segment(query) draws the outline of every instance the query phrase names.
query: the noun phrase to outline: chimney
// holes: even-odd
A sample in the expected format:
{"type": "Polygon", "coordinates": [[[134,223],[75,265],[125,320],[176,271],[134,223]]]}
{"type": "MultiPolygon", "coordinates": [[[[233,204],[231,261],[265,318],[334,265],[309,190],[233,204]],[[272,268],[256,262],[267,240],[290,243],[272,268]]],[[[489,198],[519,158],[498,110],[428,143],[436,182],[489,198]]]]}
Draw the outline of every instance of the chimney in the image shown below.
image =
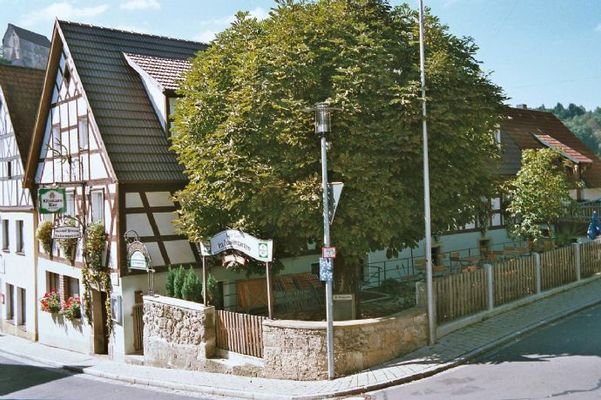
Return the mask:
{"type": "Polygon", "coordinates": [[[517,103],[516,108],[523,109],[527,110],[528,108],[527,104],[518,104],[517,103]]]}

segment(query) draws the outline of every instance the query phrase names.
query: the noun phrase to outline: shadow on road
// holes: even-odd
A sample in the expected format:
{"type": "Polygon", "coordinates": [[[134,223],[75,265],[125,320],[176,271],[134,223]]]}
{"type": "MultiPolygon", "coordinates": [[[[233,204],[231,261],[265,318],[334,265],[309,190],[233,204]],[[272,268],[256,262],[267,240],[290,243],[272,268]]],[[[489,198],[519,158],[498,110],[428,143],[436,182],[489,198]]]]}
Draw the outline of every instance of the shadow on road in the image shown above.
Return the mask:
{"type": "Polygon", "coordinates": [[[14,363],[4,360],[0,364],[0,396],[2,396],[40,385],[45,383],[62,379],[73,375],[61,369],[54,368],[25,365],[16,362],[14,363]]]}

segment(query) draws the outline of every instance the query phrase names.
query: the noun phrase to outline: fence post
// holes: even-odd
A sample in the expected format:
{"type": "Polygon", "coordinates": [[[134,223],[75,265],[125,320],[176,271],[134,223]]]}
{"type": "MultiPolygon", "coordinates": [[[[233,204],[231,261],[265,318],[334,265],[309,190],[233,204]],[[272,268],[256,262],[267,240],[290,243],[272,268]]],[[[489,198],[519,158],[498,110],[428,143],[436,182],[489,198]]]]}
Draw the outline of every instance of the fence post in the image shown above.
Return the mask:
{"type": "Polygon", "coordinates": [[[577,281],[581,280],[581,244],[579,243],[573,243],[573,246],[575,254],[575,261],[576,279],[577,281]]]}
{"type": "Polygon", "coordinates": [[[536,292],[537,294],[541,293],[541,279],[542,281],[541,272],[541,260],[540,253],[535,252],[534,254],[535,260],[535,264],[536,284],[536,292]]]}
{"type": "Polygon", "coordinates": [[[490,312],[494,307],[494,293],[493,276],[492,265],[490,264],[484,264],[484,268],[486,277],[487,287],[487,307],[490,312]]]}

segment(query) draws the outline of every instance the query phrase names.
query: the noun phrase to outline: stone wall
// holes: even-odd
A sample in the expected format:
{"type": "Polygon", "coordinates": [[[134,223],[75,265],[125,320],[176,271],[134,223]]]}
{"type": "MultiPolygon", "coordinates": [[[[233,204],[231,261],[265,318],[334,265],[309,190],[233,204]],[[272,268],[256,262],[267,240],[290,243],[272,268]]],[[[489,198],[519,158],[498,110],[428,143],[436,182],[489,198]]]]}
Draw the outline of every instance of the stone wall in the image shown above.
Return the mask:
{"type": "Polygon", "coordinates": [[[215,354],[215,312],[212,306],[207,307],[198,303],[161,296],[144,296],[144,365],[197,370],[205,368],[207,359],[215,354]]]}
{"type": "MultiPolygon", "coordinates": [[[[382,363],[426,345],[428,334],[428,323],[426,311],[422,308],[414,308],[388,317],[364,320],[338,321],[334,323],[334,360],[336,376],[347,375],[382,363]]],[[[286,379],[305,380],[327,379],[326,338],[326,322],[266,320],[263,325],[265,377],[286,379]]]]}

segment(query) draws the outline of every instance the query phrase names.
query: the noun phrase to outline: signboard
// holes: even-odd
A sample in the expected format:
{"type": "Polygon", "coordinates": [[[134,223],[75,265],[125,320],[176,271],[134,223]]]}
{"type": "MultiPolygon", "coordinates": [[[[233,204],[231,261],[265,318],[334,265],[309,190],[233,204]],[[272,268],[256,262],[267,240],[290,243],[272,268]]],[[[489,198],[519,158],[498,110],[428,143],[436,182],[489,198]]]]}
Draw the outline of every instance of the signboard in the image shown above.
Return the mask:
{"type": "Polygon", "coordinates": [[[319,259],[320,271],[320,280],[326,282],[331,282],[333,279],[333,263],[331,258],[321,258],[319,259]]]}
{"type": "Polygon", "coordinates": [[[131,253],[129,260],[129,269],[143,270],[147,270],[148,268],[148,262],[143,252],[139,250],[136,250],[131,253]]]}
{"type": "Polygon", "coordinates": [[[333,300],[338,301],[349,301],[353,300],[353,294],[334,294],[333,296],[333,300]]]}
{"type": "Polygon", "coordinates": [[[39,206],[39,212],[43,214],[64,213],[66,209],[66,196],[64,188],[59,188],[47,189],[41,188],[38,190],[39,206]]]}
{"type": "Polygon", "coordinates": [[[77,239],[81,237],[81,231],[78,227],[68,226],[59,226],[53,228],[52,235],[52,239],[77,239]]]}
{"type": "Polygon", "coordinates": [[[322,257],[325,258],[336,258],[336,248],[334,247],[322,247],[322,257]]]}
{"type": "Polygon", "coordinates": [[[329,213],[329,223],[332,224],[339,201],[344,184],[341,182],[333,182],[328,184],[328,193],[329,209],[328,207],[329,213]]]}
{"type": "Polygon", "coordinates": [[[209,242],[205,242],[199,241],[198,243],[197,241],[197,246],[198,250],[202,257],[203,256],[210,256],[212,255],[211,250],[211,243],[209,242]]]}
{"type": "Polygon", "coordinates": [[[212,237],[210,241],[210,248],[211,254],[215,255],[228,250],[237,250],[253,258],[258,261],[265,262],[272,262],[273,240],[265,240],[259,239],[251,235],[238,230],[229,229],[221,232],[212,237]]]}

